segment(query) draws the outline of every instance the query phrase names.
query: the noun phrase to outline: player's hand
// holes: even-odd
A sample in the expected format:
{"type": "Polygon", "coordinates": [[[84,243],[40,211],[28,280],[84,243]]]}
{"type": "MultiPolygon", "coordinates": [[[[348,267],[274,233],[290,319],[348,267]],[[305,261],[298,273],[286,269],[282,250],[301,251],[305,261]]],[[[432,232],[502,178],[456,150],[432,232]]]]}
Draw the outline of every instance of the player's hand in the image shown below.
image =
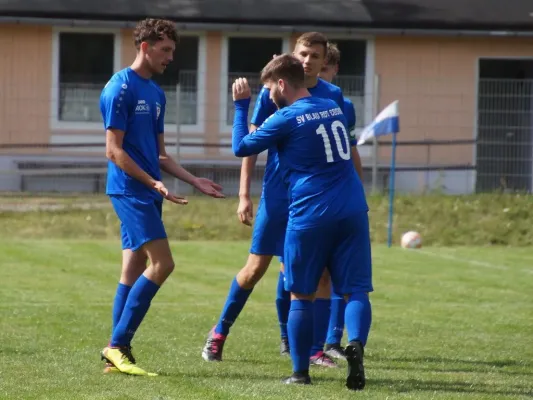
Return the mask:
{"type": "Polygon", "coordinates": [[[216,198],[225,198],[225,195],[221,191],[223,190],[222,186],[206,178],[196,178],[193,182],[193,186],[204,194],[216,198]]]}
{"type": "Polygon", "coordinates": [[[251,90],[246,78],[237,78],[234,82],[232,86],[232,90],[233,98],[234,101],[251,98],[251,90]]]}
{"type": "Polygon", "coordinates": [[[168,190],[161,181],[157,181],[154,185],[154,189],[162,195],[167,200],[177,204],[184,205],[188,204],[188,200],[182,197],[176,195],[168,191],[168,190]]]}
{"type": "Polygon", "coordinates": [[[250,226],[252,225],[253,215],[253,204],[251,200],[248,196],[241,196],[240,199],[238,208],[237,215],[241,223],[250,226]]]}

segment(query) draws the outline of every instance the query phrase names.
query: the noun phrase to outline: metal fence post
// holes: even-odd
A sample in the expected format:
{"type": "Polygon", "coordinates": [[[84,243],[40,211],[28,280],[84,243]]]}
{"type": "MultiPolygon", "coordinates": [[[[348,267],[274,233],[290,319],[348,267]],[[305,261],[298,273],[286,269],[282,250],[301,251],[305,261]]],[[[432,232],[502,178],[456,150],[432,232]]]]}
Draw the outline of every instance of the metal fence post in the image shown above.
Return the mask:
{"type": "MultiPolygon", "coordinates": [[[[372,149],[372,176],[371,193],[375,195],[377,191],[378,175],[379,156],[378,149],[378,140],[374,137],[372,141],[373,142],[372,149]]],[[[379,104],[379,75],[374,75],[373,92],[372,119],[377,115],[379,104]]]]}
{"type": "MultiPolygon", "coordinates": [[[[175,118],[176,126],[176,161],[179,165],[180,161],[180,143],[181,117],[180,119],[181,113],[181,86],[179,82],[176,86],[176,114],[175,118]]],[[[179,194],[179,179],[175,178],[174,181],[174,193],[179,194]]]]}

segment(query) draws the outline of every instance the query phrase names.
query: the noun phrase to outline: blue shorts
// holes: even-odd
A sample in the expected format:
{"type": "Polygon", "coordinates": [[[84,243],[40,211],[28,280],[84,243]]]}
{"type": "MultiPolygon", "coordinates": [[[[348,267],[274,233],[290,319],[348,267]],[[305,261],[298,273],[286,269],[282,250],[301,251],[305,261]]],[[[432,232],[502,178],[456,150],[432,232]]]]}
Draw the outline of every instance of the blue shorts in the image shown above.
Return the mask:
{"type": "Polygon", "coordinates": [[[372,277],[371,249],[368,216],[366,211],[330,224],[310,229],[298,230],[287,230],[284,255],[285,267],[285,290],[295,293],[309,295],[316,292],[323,271],[327,267],[330,273],[334,292],[345,295],[357,292],[373,292],[372,277]]]}
{"type": "Polygon", "coordinates": [[[287,201],[282,201],[278,199],[268,200],[261,197],[258,207],[253,229],[250,253],[260,255],[283,256],[285,236],[288,218],[288,206],[287,201]]]}
{"type": "Polygon", "coordinates": [[[162,219],[162,201],[151,198],[141,198],[124,195],[109,195],[114,209],[121,223],[121,230],[122,248],[135,251],[148,242],[157,239],[165,239],[167,236],[162,219]]]}

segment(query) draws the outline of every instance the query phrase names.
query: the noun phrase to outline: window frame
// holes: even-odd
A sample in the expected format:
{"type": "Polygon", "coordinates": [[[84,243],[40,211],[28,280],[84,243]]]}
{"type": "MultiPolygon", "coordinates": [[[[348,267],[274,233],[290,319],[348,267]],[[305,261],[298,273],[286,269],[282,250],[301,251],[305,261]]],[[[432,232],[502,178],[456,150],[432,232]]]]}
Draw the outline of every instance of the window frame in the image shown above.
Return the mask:
{"type": "Polygon", "coordinates": [[[51,85],[51,100],[50,105],[51,129],[58,130],[101,130],[103,126],[101,122],[74,121],[63,121],[59,119],[59,114],[58,110],[59,104],[59,94],[60,56],[60,33],[64,33],[110,34],[114,35],[113,74],[122,68],[122,33],[121,29],[99,28],[58,27],[53,27],[52,36],[52,65],[51,70],[52,74],[51,85]]]}
{"type": "MultiPolygon", "coordinates": [[[[248,32],[228,32],[223,34],[221,46],[221,60],[220,83],[220,91],[219,130],[222,135],[227,134],[231,134],[232,130],[232,125],[227,124],[226,116],[229,107],[233,105],[228,102],[227,89],[229,82],[228,76],[229,50],[229,39],[235,37],[261,39],[262,38],[279,38],[282,42],[282,52],[290,52],[291,34],[289,33],[248,32]]],[[[223,144],[227,143],[227,139],[220,137],[220,143],[223,144]]]]}
{"type": "MultiPolygon", "coordinates": [[[[188,125],[180,124],[179,133],[187,133],[200,134],[204,132],[205,128],[205,112],[206,108],[205,101],[205,97],[207,66],[207,55],[206,32],[198,31],[179,31],[179,36],[198,36],[198,41],[197,80],[197,97],[196,120],[196,124],[192,125],[188,125]]],[[[165,133],[177,134],[178,130],[178,127],[176,123],[170,124],[165,123],[165,133]]],[[[168,92],[164,93],[168,98],[168,92]]]]}
{"type": "MultiPolygon", "coordinates": [[[[66,27],[54,26],[52,32],[52,64],[51,69],[52,77],[51,82],[50,121],[50,129],[57,131],[100,131],[103,126],[101,122],[73,121],[60,121],[58,111],[59,101],[60,33],[65,32],[85,33],[90,34],[106,33],[114,35],[114,43],[113,70],[109,77],[113,74],[121,70],[133,60],[122,60],[123,45],[122,40],[123,30],[119,28],[94,28],[66,27]]],[[[180,133],[203,133],[205,122],[205,91],[206,69],[206,57],[207,53],[206,44],[206,33],[199,31],[182,31],[179,36],[198,36],[197,85],[197,113],[196,124],[192,125],[186,125],[180,124],[180,133]]],[[[179,130],[175,123],[173,124],[165,124],[165,132],[171,133],[175,133],[179,130]]]]}

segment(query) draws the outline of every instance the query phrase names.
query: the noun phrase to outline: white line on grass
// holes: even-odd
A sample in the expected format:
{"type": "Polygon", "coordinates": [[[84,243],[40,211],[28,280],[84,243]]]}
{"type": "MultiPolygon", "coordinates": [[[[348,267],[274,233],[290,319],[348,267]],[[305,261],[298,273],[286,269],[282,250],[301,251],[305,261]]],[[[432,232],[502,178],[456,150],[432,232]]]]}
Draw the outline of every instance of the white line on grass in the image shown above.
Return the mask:
{"type": "Polygon", "coordinates": [[[471,259],[463,257],[458,257],[448,254],[444,254],[430,251],[426,250],[419,249],[417,250],[413,250],[413,252],[435,257],[448,260],[460,262],[484,268],[499,270],[513,270],[533,274],[533,270],[527,269],[522,269],[518,270],[505,265],[500,265],[478,260],[471,259]]]}

